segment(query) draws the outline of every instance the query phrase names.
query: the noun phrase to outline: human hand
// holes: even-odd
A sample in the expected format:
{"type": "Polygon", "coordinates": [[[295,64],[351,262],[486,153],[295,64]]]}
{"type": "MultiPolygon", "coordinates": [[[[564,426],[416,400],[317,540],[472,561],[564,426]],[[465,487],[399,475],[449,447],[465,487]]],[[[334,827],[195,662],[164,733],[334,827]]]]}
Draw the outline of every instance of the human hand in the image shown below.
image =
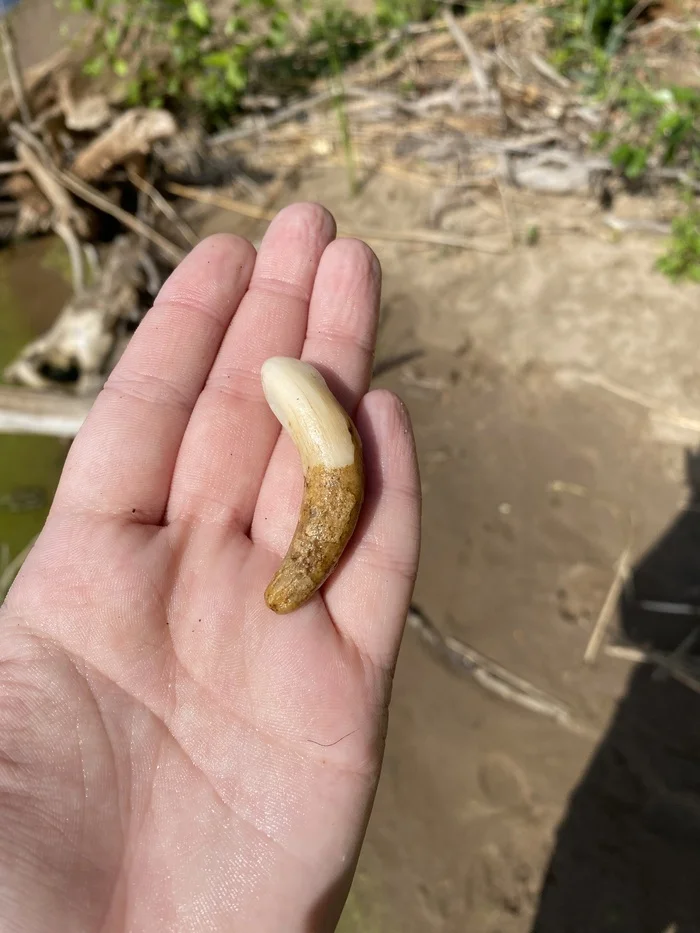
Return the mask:
{"type": "Polygon", "coordinates": [[[334,240],[334,220],[318,205],[299,204],[283,210],[271,225],[256,257],[251,244],[226,234],[205,240],[176,269],[131,341],[71,449],[47,523],[0,611],[0,928],[9,933],[120,933],[314,931],[333,930],[349,887],[378,779],[392,676],[416,570],[419,536],[419,493],[413,441],[407,414],[394,395],[369,389],[381,281],[378,263],[368,248],[355,240],[334,240]],[[303,482],[297,454],[264,401],[258,372],[267,356],[300,356],[316,365],[355,419],[366,450],[367,494],[356,533],[336,573],[310,603],[290,616],[276,616],[266,606],[262,596],[294,531],[303,482]]]}

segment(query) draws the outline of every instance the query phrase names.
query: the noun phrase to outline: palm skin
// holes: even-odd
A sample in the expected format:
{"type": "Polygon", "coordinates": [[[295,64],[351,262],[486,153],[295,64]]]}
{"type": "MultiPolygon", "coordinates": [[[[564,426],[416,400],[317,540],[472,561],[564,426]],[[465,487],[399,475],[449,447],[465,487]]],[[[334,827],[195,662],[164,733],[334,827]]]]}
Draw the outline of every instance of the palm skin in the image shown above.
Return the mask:
{"type": "Polygon", "coordinates": [[[189,933],[193,931],[326,931],[334,928],[350,883],[379,775],[392,675],[416,568],[419,534],[419,492],[412,435],[405,410],[389,392],[368,392],[381,279],[369,248],[353,240],[336,240],[333,220],[320,206],[300,203],[282,211],[272,223],[256,257],[250,244],[231,236],[212,237],[195,249],[169,279],[94,406],[71,451],[46,525],[0,612],[0,928],[5,933],[189,933]],[[365,448],[368,490],[358,529],[336,573],[311,602],[291,616],[274,616],[262,596],[293,532],[303,485],[298,457],[264,402],[258,374],[265,357],[298,354],[318,366],[355,419],[365,448]]]}

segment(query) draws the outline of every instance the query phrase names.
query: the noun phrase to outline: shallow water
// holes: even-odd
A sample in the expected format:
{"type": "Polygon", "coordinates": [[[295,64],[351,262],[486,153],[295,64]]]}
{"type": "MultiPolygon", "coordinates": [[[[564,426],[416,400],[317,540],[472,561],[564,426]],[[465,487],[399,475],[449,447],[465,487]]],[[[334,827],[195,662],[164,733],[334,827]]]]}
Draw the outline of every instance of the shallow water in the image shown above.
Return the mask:
{"type": "MultiPolygon", "coordinates": [[[[48,239],[31,241],[15,247],[0,250],[0,371],[31,338],[46,329],[68,296],[67,263],[62,242],[48,239]]],[[[4,542],[13,556],[42,528],[67,450],[67,443],[51,438],[0,434],[0,552],[4,542]]]]}

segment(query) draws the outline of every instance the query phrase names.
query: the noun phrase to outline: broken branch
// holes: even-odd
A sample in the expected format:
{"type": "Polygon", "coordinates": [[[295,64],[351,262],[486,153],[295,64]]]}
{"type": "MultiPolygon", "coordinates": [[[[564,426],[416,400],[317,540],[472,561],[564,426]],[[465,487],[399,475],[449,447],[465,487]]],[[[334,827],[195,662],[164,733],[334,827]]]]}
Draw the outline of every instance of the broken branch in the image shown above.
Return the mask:
{"type": "Polygon", "coordinates": [[[476,85],[482,97],[487,99],[491,90],[491,83],[475,49],[468,37],[458,23],[450,8],[446,6],[443,12],[443,19],[455,42],[464,55],[470,67],[476,85]]]}
{"type": "Polygon", "coordinates": [[[44,435],[65,438],[70,438],[76,435],[94,401],[94,397],[80,397],[65,395],[54,392],[42,392],[0,385],[0,433],[44,435]]]}

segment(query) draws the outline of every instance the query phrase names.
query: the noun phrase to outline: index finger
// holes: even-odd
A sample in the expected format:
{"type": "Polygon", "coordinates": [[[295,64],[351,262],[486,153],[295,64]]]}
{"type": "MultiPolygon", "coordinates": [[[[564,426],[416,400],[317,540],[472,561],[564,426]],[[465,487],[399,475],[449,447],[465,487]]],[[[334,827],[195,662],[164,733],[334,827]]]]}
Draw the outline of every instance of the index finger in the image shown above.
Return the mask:
{"type": "Polygon", "coordinates": [[[145,523],[159,523],[166,507],[175,462],[190,415],[209,373],[228,326],[249,284],[256,253],[250,242],[228,234],[218,234],[203,241],[185,258],[164,285],[152,309],[147,313],[92,408],[69,453],[54,503],[54,509],[91,511],[98,514],[123,515],[145,523]]]}

